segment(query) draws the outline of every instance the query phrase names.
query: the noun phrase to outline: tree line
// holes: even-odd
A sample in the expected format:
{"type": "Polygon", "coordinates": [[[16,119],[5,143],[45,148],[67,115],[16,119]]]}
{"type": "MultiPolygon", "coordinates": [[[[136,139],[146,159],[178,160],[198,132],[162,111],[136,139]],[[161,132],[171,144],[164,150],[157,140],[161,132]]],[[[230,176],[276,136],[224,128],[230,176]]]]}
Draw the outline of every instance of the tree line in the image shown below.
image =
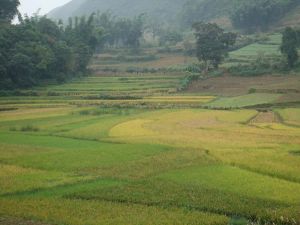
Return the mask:
{"type": "Polygon", "coordinates": [[[253,33],[259,31],[265,31],[273,24],[279,20],[294,7],[300,4],[300,0],[227,0],[187,0],[182,9],[179,15],[180,21],[182,27],[190,27],[194,23],[200,21],[206,22],[216,18],[229,17],[234,28],[241,30],[247,33],[253,33]]]}
{"type": "Polygon", "coordinates": [[[19,0],[4,0],[0,2],[0,88],[5,89],[28,88],[46,82],[53,81],[62,82],[70,78],[84,74],[86,74],[88,64],[95,51],[100,51],[104,48],[129,47],[135,49],[139,48],[140,44],[140,39],[144,32],[144,20],[143,15],[130,19],[117,18],[108,13],[94,13],[88,17],[80,17],[70,18],[66,25],[61,21],[53,21],[43,16],[35,15],[31,17],[26,16],[23,18],[18,12],[19,0]],[[10,23],[15,16],[18,16],[19,24],[14,24],[10,23]]]}
{"type": "MultiPolygon", "coordinates": [[[[144,15],[137,16],[131,19],[117,18],[108,12],[104,13],[95,13],[87,17],[80,17],[70,18],[65,26],[62,21],[55,22],[45,17],[36,16],[23,18],[18,12],[17,8],[19,4],[19,0],[4,0],[0,2],[0,88],[5,89],[28,88],[46,82],[53,81],[62,82],[70,78],[86,73],[88,64],[95,51],[99,52],[106,48],[111,48],[128,47],[134,49],[138,49],[140,45],[140,40],[147,29],[152,29],[146,25],[144,15]],[[19,19],[19,24],[12,24],[11,21],[17,14],[19,19]]],[[[204,62],[205,66],[205,72],[209,70],[210,66],[217,68],[226,56],[231,47],[235,44],[237,36],[236,33],[226,32],[215,24],[201,22],[193,24],[196,40],[196,55],[200,61],[204,62]]],[[[299,57],[297,49],[300,45],[300,31],[292,28],[286,28],[283,34],[281,49],[282,54],[286,57],[289,68],[294,67],[299,57]]],[[[168,30],[158,29],[155,34],[160,35],[160,44],[175,43],[182,40],[182,36],[172,30],[168,30]]]]}
{"type": "MultiPolygon", "coordinates": [[[[228,54],[230,47],[234,45],[237,38],[237,34],[230,32],[226,32],[215,23],[210,23],[198,22],[193,25],[194,30],[194,34],[196,38],[196,55],[199,61],[204,63],[204,71],[207,73],[211,66],[217,68],[228,54]]],[[[300,48],[300,30],[290,27],[286,27],[282,34],[282,42],[280,48],[282,54],[285,59],[286,64],[285,69],[290,70],[297,66],[297,64],[299,57],[298,48],[300,48]]]]}
{"type": "Polygon", "coordinates": [[[19,15],[19,24],[11,24],[11,21],[18,12],[16,7],[20,4],[18,0],[5,0],[0,2],[6,7],[1,6],[0,23],[0,87],[3,89],[28,88],[41,83],[47,80],[56,80],[60,82],[70,77],[77,76],[78,74],[85,73],[89,61],[98,43],[101,33],[96,33],[92,22],[93,20],[92,16],[87,19],[81,18],[77,25],[73,27],[65,27],[60,23],[56,23],[45,17],[36,16],[23,18],[19,15]]]}
{"type": "Polygon", "coordinates": [[[244,30],[249,33],[260,31],[264,31],[268,29],[270,25],[274,24],[276,22],[296,5],[299,4],[299,0],[252,0],[250,1],[246,1],[241,4],[233,11],[231,16],[231,20],[234,26],[235,27],[244,30]]]}
{"type": "MultiPolygon", "coordinates": [[[[93,14],[93,19],[94,17],[93,24],[95,29],[103,32],[103,35],[98,47],[102,48],[106,47],[111,48],[127,47],[137,49],[140,45],[140,40],[144,34],[145,26],[145,18],[143,14],[142,14],[131,19],[127,18],[120,18],[113,15],[112,13],[108,12],[102,13],[98,12],[93,14]]],[[[68,26],[72,26],[72,18],[70,18],[68,26]]],[[[75,21],[79,19],[76,16],[75,21]]]]}

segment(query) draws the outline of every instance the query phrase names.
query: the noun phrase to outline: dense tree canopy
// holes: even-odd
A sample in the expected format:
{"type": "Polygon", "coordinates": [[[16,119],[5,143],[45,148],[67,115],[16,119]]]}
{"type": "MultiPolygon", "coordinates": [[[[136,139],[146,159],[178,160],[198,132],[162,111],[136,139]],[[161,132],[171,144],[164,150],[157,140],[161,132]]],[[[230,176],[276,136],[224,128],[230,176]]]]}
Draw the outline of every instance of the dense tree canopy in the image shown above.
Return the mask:
{"type": "Polygon", "coordinates": [[[299,57],[297,49],[299,47],[300,43],[300,31],[298,31],[292,28],[288,27],[284,30],[283,35],[281,47],[281,51],[286,57],[288,65],[290,68],[294,67],[299,57]]]}
{"type": "Polygon", "coordinates": [[[1,79],[0,88],[27,88],[39,84],[42,80],[55,79],[58,81],[62,81],[68,78],[85,72],[89,61],[97,45],[98,40],[102,33],[96,33],[93,24],[93,15],[87,19],[81,18],[79,23],[73,27],[64,27],[44,17],[36,17],[22,19],[19,24],[15,25],[7,24],[2,24],[0,28],[0,72],[1,79]]]}
{"type": "Polygon", "coordinates": [[[272,24],[277,21],[296,4],[299,3],[299,0],[252,0],[250,1],[246,1],[239,5],[237,9],[233,11],[231,18],[233,25],[238,28],[245,30],[248,32],[253,32],[257,31],[266,30],[272,24]]]}
{"type": "Polygon", "coordinates": [[[233,33],[229,32],[227,33],[221,28],[217,25],[212,23],[205,24],[207,23],[199,22],[201,23],[195,23],[193,27],[195,31],[195,35],[197,40],[197,45],[196,54],[199,61],[204,61],[207,71],[212,64],[216,69],[228,53],[230,46],[234,45],[237,36],[233,33]]]}
{"type": "MultiPolygon", "coordinates": [[[[196,22],[203,21],[205,22],[213,19],[218,17],[222,17],[230,13],[233,7],[240,3],[236,2],[236,0],[200,0],[202,1],[196,0],[186,0],[180,12],[179,13],[179,19],[181,26],[185,27],[186,28],[191,26],[196,22]]],[[[246,0],[238,0],[242,2],[246,0]]]]}
{"type": "Polygon", "coordinates": [[[14,18],[18,11],[17,9],[20,4],[19,0],[1,0],[0,3],[0,22],[3,21],[10,21],[14,18]]]}
{"type": "Polygon", "coordinates": [[[103,39],[101,40],[102,46],[111,47],[123,47],[138,48],[140,45],[140,39],[142,38],[145,28],[144,19],[144,15],[140,15],[131,19],[125,18],[118,18],[114,16],[109,12],[103,13],[98,12],[95,17],[94,24],[95,28],[99,31],[103,30],[103,39]]]}
{"type": "MultiPolygon", "coordinates": [[[[132,19],[117,18],[108,13],[98,14],[93,14],[89,17],[80,17],[70,18],[68,24],[64,25],[61,21],[55,22],[45,17],[35,16],[31,18],[27,17],[24,19],[20,17],[20,23],[15,25],[6,22],[0,24],[0,73],[1,79],[0,84],[0,88],[25,88],[39,84],[42,80],[55,79],[58,81],[63,81],[70,77],[85,73],[88,64],[94,52],[105,47],[127,47],[135,49],[139,48],[140,44],[140,40],[144,32],[144,16],[141,15],[132,19]]],[[[16,8],[7,14],[11,19],[16,12],[16,8]]]]}

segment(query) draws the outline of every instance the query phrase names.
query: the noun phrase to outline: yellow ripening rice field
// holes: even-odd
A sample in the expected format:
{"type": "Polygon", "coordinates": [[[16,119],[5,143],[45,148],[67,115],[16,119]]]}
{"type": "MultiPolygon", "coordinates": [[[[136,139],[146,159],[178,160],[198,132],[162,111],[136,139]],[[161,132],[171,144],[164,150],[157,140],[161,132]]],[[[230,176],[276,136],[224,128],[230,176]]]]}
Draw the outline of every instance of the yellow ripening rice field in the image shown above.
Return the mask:
{"type": "MultiPolygon", "coordinates": [[[[99,107],[94,106],[80,107],[71,105],[63,107],[32,108],[23,106],[13,110],[0,112],[0,224],[61,225],[103,224],[122,225],[172,225],[176,224],[197,225],[267,224],[284,225],[300,225],[300,141],[299,112],[298,108],[290,108],[260,111],[254,109],[220,110],[178,108],[174,109],[99,107]]],[[[212,100],[209,96],[174,96],[170,97],[149,97],[149,101],[201,101],[212,100]]]]}

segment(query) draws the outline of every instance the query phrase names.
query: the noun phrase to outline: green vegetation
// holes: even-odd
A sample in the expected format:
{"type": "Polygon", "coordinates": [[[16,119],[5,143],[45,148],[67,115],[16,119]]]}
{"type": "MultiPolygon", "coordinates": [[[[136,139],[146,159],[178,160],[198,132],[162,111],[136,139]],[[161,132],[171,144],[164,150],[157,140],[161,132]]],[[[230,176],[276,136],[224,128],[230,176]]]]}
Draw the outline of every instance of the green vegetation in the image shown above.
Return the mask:
{"type": "MultiPolygon", "coordinates": [[[[185,73],[172,72],[164,73],[127,73],[121,72],[113,74],[101,72],[103,75],[96,75],[74,80],[65,84],[34,88],[35,95],[13,96],[1,96],[0,129],[0,183],[2,192],[0,198],[1,218],[6,224],[14,220],[16,224],[30,221],[34,224],[71,224],[78,225],[88,222],[92,224],[150,224],[199,224],[211,225],[244,224],[253,222],[295,225],[300,221],[298,213],[299,205],[299,145],[299,108],[278,108],[271,114],[245,109],[235,110],[230,108],[258,107],[263,103],[264,107],[275,106],[279,102],[293,102],[295,97],[288,99],[290,89],[298,90],[299,76],[247,78],[231,77],[225,85],[221,75],[206,79],[197,74],[189,75],[192,82],[209,82],[211,78],[214,84],[223,85],[213,95],[227,95],[231,82],[237,82],[239,88],[246,91],[245,95],[235,96],[239,93],[236,88],[233,97],[228,98],[184,93],[190,89],[189,84],[185,84],[185,89],[179,89],[187,78],[185,73]],[[188,109],[192,107],[227,109],[225,110],[188,109]],[[252,88],[256,93],[246,94],[252,88]]],[[[92,60],[96,65],[104,56],[99,55],[92,60]]]]}
{"type": "Polygon", "coordinates": [[[281,52],[285,55],[287,59],[288,65],[290,68],[294,67],[299,57],[298,54],[297,48],[299,47],[300,43],[300,31],[293,30],[292,28],[288,27],[288,29],[287,27],[283,33],[283,36],[281,48],[281,52]]]}
{"type": "MultiPolygon", "coordinates": [[[[92,24],[93,16],[90,16],[87,21],[84,17],[73,26],[69,26],[65,28],[44,17],[40,17],[36,16],[31,18],[26,17],[25,19],[19,16],[20,23],[16,25],[12,25],[7,21],[0,25],[0,38],[1,42],[0,49],[0,74],[1,78],[0,85],[1,89],[29,88],[49,79],[56,80],[59,82],[65,81],[66,79],[86,72],[87,66],[96,46],[100,34],[93,31],[92,24]]],[[[10,19],[12,18],[11,13],[15,16],[17,4],[15,4],[15,8],[11,8],[8,14],[10,19]]],[[[4,4],[10,3],[12,1],[4,1],[4,4]]]]}
{"type": "Polygon", "coordinates": [[[239,6],[234,12],[231,18],[234,26],[245,30],[249,32],[254,32],[259,30],[263,31],[269,28],[269,26],[277,21],[297,4],[299,4],[297,0],[256,0],[252,1],[245,1],[241,4],[239,6]]]}
{"type": "Polygon", "coordinates": [[[207,72],[211,63],[215,67],[213,68],[218,68],[219,64],[223,61],[224,57],[228,55],[229,48],[235,44],[236,38],[236,34],[232,33],[225,33],[223,29],[222,29],[216,24],[211,24],[197,23],[192,26],[194,27],[197,45],[196,52],[197,57],[199,61],[203,61],[205,65],[205,71],[207,72]]]}
{"type": "MultiPolygon", "coordinates": [[[[118,113],[115,109],[107,109],[98,114],[82,113],[82,110],[99,111],[96,107],[58,109],[59,115],[51,106],[41,115],[41,109],[25,108],[10,112],[1,112],[0,155],[1,160],[0,181],[2,191],[0,200],[1,214],[6,222],[11,218],[40,221],[50,224],[81,224],[91,220],[91,224],[113,223],[122,224],[126,221],[130,224],[153,224],[197,224],[200,220],[204,224],[227,224],[231,221],[239,221],[233,215],[253,221],[273,222],[277,224],[294,224],[293,221],[299,221],[297,212],[300,195],[299,188],[299,157],[289,151],[299,149],[298,137],[300,128],[284,125],[291,122],[268,124],[272,129],[264,128],[259,124],[246,122],[257,115],[256,110],[221,111],[207,110],[188,110],[174,109],[149,111],[134,109],[126,113],[118,113]],[[40,129],[35,132],[9,131],[11,126],[22,127],[24,123],[40,129]],[[119,211],[132,214],[127,219],[120,214],[117,218],[110,215],[119,211]],[[240,136],[231,140],[237,132],[240,136]],[[75,213],[79,207],[82,213],[75,213]]],[[[297,121],[297,111],[293,109],[286,109],[279,114],[291,121],[297,121]]],[[[123,112],[127,109],[118,109],[123,112]]]]}
{"type": "MultiPolygon", "coordinates": [[[[107,0],[96,1],[86,0],[77,1],[75,0],[50,12],[49,16],[53,18],[66,20],[75,15],[79,16],[88,15],[96,11],[104,12],[109,11],[120,17],[132,18],[143,13],[147,15],[148,24],[156,29],[153,31],[166,26],[179,27],[185,30],[189,29],[195,22],[203,21],[205,22],[218,21],[218,24],[230,28],[234,27],[248,32],[263,31],[277,25],[276,23],[290,14],[297,16],[298,12],[292,10],[300,4],[297,0],[255,0],[251,1],[245,0],[221,0],[217,1],[205,0],[186,0],[182,1],[176,0],[153,0],[149,1],[145,0],[123,0],[117,4],[107,0]]],[[[292,24],[297,24],[295,18],[292,24]]]]}
{"type": "Polygon", "coordinates": [[[206,105],[212,107],[217,108],[238,108],[248,106],[259,105],[271,103],[273,103],[282,95],[276,94],[258,93],[256,93],[252,94],[228,98],[220,98],[206,105]]]}
{"type": "Polygon", "coordinates": [[[10,21],[14,18],[17,13],[17,8],[20,3],[19,0],[13,0],[11,1],[1,1],[0,6],[0,22],[5,22],[10,21]]]}
{"type": "Polygon", "coordinates": [[[31,18],[19,16],[20,24],[11,24],[19,1],[4,1],[4,8],[0,5],[0,224],[11,225],[184,225],[299,225],[300,219],[300,80],[297,56],[299,33],[297,28],[276,29],[276,23],[288,14],[299,2],[275,0],[256,0],[252,2],[244,0],[190,0],[186,1],[172,0],[120,0],[116,2],[104,0],[75,0],[51,13],[63,17],[63,21],[54,21],[37,15],[31,18]],[[235,20],[238,12],[241,20],[233,24],[245,32],[270,31],[272,32],[246,35],[232,33],[231,15],[235,20]],[[191,30],[194,23],[196,35],[191,30]],[[261,20],[266,16],[272,20],[261,20]]]}

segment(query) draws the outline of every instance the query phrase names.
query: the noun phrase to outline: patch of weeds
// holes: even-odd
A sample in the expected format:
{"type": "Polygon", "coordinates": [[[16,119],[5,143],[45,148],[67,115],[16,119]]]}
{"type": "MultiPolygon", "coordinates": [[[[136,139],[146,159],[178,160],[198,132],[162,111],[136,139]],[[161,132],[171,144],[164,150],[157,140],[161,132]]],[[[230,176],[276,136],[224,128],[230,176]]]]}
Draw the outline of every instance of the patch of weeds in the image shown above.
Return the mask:
{"type": "Polygon", "coordinates": [[[121,77],[123,78],[120,78],[117,80],[122,81],[129,81],[129,79],[125,77],[121,77]]]}
{"type": "Polygon", "coordinates": [[[9,131],[14,132],[18,131],[17,130],[17,128],[15,127],[11,127],[10,126],[9,131]]]}
{"type": "Polygon", "coordinates": [[[27,126],[22,126],[20,129],[21,132],[38,132],[39,130],[40,129],[31,125],[25,125],[27,126]]]}
{"type": "Polygon", "coordinates": [[[48,91],[47,94],[47,96],[60,96],[60,94],[56,92],[52,91],[48,91]]]}
{"type": "Polygon", "coordinates": [[[289,153],[293,155],[300,156],[300,150],[295,150],[297,151],[290,151],[289,153]]]}
{"type": "Polygon", "coordinates": [[[180,88],[179,86],[178,91],[183,91],[187,89],[191,82],[192,82],[199,79],[200,77],[200,75],[198,74],[191,74],[187,76],[181,81],[180,88]]]}
{"type": "Polygon", "coordinates": [[[252,89],[249,89],[248,94],[253,94],[257,92],[258,91],[254,88],[250,88],[252,89]]]}
{"type": "Polygon", "coordinates": [[[87,116],[92,116],[109,115],[129,115],[130,113],[127,109],[122,110],[116,107],[113,108],[102,108],[87,110],[83,110],[79,112],[80,115],[87,116]]]}
{"type": "Polygon", "coordinates": [[[232,217],[230,221],[229,225],[247,225],[248,223],[247,219],[238,217],[232,217]]]}
{"type": "Polygon", "coordinates": [[[119,96],[103,95],[99,95],[101,96],[87,96],[83,97],[83,99],[92,100],[137,100],[142,99],[142,97],[136,96],[128,96],[130,95],[119,96]]]}
{"type": "MultiPolygon", "coordinates": [[[[0,108],[0,112],[13,111],[19,109],[17,108],[12,107],[10,108],[0,108]]],[[[1,96],[1,95],[0,94],[0,96],[1,96]]]]}

